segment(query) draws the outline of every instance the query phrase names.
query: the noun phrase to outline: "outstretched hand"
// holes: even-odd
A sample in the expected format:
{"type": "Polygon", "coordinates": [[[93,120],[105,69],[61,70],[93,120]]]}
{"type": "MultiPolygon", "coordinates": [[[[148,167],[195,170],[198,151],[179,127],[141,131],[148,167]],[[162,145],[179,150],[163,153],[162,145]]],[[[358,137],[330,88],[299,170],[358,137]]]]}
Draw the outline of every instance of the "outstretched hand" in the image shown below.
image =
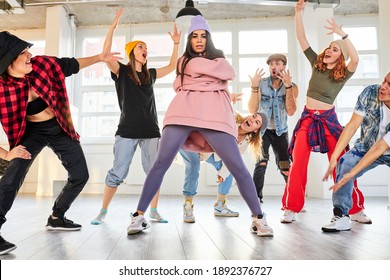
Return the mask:
{"type": "Polygon", "coordinates": [[[296,5],[295,7],[295,11],[297,12],[301,12],[304,8],[306,4],[306,2],[305,4],[306,0],[299,0],[296,5]]]}
{"type": "Polygon", "coordinates": [[[340,180],[335,184],[329,188],[329,190],[333,190],[335,192],[345,185],[347,182],[353,179],[353,175],[351,173],[348,173],[344,174],[344,175],[341,180],[340,180]]]}
{"type": "Polygon", "coordinates": [[[328,26],[324,26],[325,28],[329,30],[330,31],[326,33],[329,35],[334,34],[336,34],[340,36],[344,36],[345,34],[345,33],[342,29],[342,25],[337,25],[337,24],[333,18],[327,20],[328,26]]]}
{"type": "Polygon", "coordinates": [[[103,51],[100,55],[100,61],[105,62],[112,62],[121,60],[124,58],[119,56],[122,53],[118,52],[111,52],[108,50],[103,50],[103,51]]]}
{"type": "Polygon", "coordinates": [[[333,173],[335,168],[337,164],[337,160],[335,160],[331,159],[329,162],[328,168],[322,180],[324,181],[328,181],[328,180],[332,175],[333,177],[333,173]]]}
{"type": "Polygon", "coordinates": [[[252,76],[248,75],[250,79],[252,86],[257,86],[259,85],[261,80],[265,74],[264,70],[262,68],[260,71],[258,67],[254,75],[252,76]]]}
{"type": "Polygon", "coordinates": [[[119,22],[119,20],[124,10],[123,8],[120,8],[116,13],[114,20],[112,24],[112,26],[114,29],[118,26],[119,22]]]}
{"type": "Polygon", "coordinates": [[[242,99],[242,95],[244,94],[240,93],[232,93],[230,94],[231,100],[231,101],[234,105],[237,101],[241,101],[242,99]]]}
{"type": "Polygon", "coordinates": [[[283,83],[284,85],[289,87],[290,86],[292,85],[292,78],[290,74],[290,72],[287,68],[287,70],[283,70],[278,73],[277,76],[283,83]]]}
{"type": "Polygon", "coordinates": [[[172,41],[176,44],[180,43],[181,36],[182,32],[178,32],[176,24],[174,24],[174,29],[173,34],[170,32],[167,33],[171,36],[172,41]]]}

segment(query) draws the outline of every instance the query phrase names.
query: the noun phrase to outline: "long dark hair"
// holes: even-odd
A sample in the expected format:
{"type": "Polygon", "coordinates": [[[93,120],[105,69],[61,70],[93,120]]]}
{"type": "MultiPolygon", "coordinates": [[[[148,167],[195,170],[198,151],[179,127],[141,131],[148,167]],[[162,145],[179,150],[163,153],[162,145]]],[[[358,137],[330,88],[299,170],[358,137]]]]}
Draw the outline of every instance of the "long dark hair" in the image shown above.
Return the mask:
{"type": "MultiPolygon", "coordinates": [[[[191,41],[193,32],[192,33],[188,35],[187,40],[186,49],[183,55],[183,59],[181,65],[181,69],[179,69],[179,62],[177,65],[176,71],[176,75],[180,75],[181,77],[181,83],[183,83],[184,75],[184,70],[186,66],[190,60],[196,57],[199,57],[199,53],[195,52],[192,47],[191,41]]],[[[206,29],[206,46],[205,51],[200,55],[203,57],[212,60],[216,58],[225,58],[225,56],[222,50],[218,49],[215,47],[211,37],[211,35],[206,29]]]]}
{"type": "Polygon", "coordinates": [[[142,66],[142,70],[141,81],[139,78],[137,74],[135,64],[136,66],[136,62],[134,54],[134,50],[132,50],[129,56],[130,59],[127,65],[128,70],[129,68],[128,74],[129,78],[134,81],[137,85],[143,85],[148,84],[150,80],[150,76],[147,65],[147,60],[142,66]]]}

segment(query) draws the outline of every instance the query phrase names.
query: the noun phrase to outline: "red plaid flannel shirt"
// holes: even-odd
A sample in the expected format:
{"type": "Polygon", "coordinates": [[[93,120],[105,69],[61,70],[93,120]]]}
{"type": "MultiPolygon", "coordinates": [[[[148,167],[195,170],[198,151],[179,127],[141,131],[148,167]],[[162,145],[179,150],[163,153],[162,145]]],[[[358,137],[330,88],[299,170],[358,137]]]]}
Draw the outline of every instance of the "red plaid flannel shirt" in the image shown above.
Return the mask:
{"type": "Polygon", "coordinates": [[[23,78],[16,78],[6,75],[4,79],[0,78],[0,117],[3,128],[8,138],[10,149],[11,149],[19,144],[25,132],[26,126],[26,112],[29,90],[36,92],[48,105],[53,111],[58,122],[61,127],[72,139],[79,140],[79,135],[75,130],[71,116],[69,102],[66,90],[65,77],[60,66],[54,57],[42,56],[37,56],[31,59],[33,71],[23,78]]]}

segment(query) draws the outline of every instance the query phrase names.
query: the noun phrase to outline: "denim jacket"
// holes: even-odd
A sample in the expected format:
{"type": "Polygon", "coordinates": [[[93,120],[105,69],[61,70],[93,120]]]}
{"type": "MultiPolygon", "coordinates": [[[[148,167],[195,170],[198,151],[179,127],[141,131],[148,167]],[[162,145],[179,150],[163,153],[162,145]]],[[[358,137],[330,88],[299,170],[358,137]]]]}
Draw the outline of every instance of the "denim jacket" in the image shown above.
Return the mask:
{"type": "Polygon", "coordinates": [[[276,90],[272,87],[272,81],[271,77],[267,77],[261,81],[259,86],[261,93],[261,102],[258,111],[266,114],[270,121],[272,114],[272,110],[274,113],[274,117],[276,130],[276,134],[279,136],[283,134],[288,132],[287,118],[286,103],[286,90],[283,84],[276,90]]]}
{"type": "MultiPolygon", "coordinates": [[[[383,104],[379,99],[379,93],[380,85],[371,85],[367,86],[359,96],[355,108],[355,112],[360,113],[365,113],[363,121],[361,125],[361,130],[359,139],[357,139],[354,146],[358,151],[362,152],[366,152],[375,144],[379,130],[381,120],[383,119],[382,104],[383,104]]],[[[390,131],[390,124],[388,124],[386,128],[386,132],[390,131]]]]}

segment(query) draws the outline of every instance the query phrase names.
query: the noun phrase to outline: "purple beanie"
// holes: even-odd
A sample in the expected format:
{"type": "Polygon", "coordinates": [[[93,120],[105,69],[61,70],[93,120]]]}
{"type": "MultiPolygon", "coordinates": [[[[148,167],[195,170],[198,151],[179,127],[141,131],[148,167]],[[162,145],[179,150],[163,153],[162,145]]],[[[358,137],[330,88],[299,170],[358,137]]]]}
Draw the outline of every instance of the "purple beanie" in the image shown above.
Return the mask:
{"type": "Polygon", "coordinates": [[[205,30],[211,33],[210,27],[209,26],[206,21],[201,15],[196,15],[198,16],[194,16],[191,20],[191,24],[188,31],[188,34],[191,34],[193,31],[198,30],[205,30]]]}

